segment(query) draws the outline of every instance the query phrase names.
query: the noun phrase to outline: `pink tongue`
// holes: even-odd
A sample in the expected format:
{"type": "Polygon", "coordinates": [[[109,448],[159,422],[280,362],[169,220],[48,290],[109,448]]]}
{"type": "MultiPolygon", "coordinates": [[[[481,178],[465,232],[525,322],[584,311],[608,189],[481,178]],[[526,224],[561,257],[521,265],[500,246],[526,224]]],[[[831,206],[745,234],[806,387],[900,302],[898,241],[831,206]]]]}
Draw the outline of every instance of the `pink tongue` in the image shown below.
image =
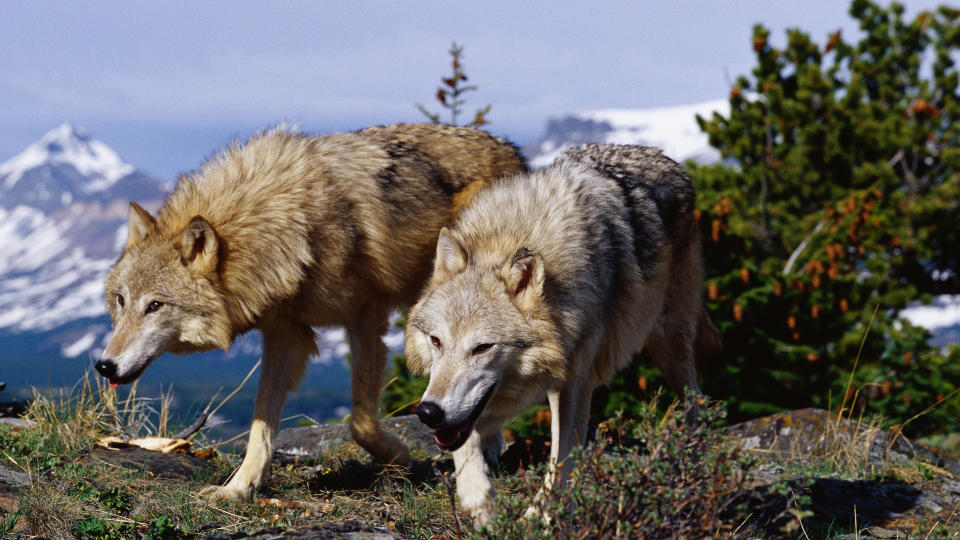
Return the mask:
{"type": "Polygon", "coordinates": [[[110,383],[109,381],[109,387],[112,389],[116,389],[119,387],[119,383],[116,383],[111,381],[110,383]]]}

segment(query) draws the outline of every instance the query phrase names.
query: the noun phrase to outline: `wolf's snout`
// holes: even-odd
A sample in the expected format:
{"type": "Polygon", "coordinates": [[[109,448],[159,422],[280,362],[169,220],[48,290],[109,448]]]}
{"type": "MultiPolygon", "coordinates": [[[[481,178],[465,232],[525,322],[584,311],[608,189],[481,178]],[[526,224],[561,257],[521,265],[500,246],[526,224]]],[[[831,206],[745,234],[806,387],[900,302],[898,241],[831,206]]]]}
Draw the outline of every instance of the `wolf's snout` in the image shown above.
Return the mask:
{"type": "Polygon", "coordinates": [[[443,409],[435,403],[428,401],[422,401],[418,406],[415,411],[421,422],[431,428],[437,428],[442,424],[445,415],[443,409]]]}
{"type": "Polygon", "coordinates": [[[95,363],[95,368],[100,375],[109,379],[113,379],[116,375],[117,367],[115,363],[109,360],[101,360],[95,363]]]}

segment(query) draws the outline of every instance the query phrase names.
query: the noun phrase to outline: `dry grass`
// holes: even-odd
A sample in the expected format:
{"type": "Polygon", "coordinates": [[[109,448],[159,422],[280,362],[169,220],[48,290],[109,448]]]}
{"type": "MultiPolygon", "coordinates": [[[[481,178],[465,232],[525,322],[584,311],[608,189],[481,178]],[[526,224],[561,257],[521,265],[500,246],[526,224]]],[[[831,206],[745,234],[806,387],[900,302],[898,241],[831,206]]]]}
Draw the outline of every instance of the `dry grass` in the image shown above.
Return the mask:
{"type": "MultiPolygon", "coordinates": [[[[459,516],[464,536],[483,537],[529,535],[548,537],[591,536],[591,531],[624,536],[669,537],[669,531],[685,530],[692,536],[768,534],[786,523],[795,526],[791,537],[805,537],[789,495],[762,518],[754,507],[743,508],[736,495],[749,481],[750,462],[737,453],[715,428],[719,417],[693,428],[683,421],[685,413],[676,403],[660,405],[657,397],[643,406],[633,424],[609,424],[615,434],[642,442],[612,457],[597,445],[581,451],[569,464],[575,481],[542,504],[557,520],[524,530],[519,516],[530,505],[541,480],[537,470],[495,478],[502,513],[495,530],[477,531],[458,506],[451,509],[447,488],[423,461],[410,472],[374,465],[358,446],[350,442],[333,448],[316,463],[275,466],[269,485],[255,503],[211,503],[195,495],[202,486],[224,480],[239,460],[240,455],[221,456],[213,461],[214,470],[186,481],[156,480],[136,471],[84,459],[93,441],[105,435],[140,436],[168,434],[170,395],[145,399],[133,386],[124,397],[88,375],[70,390],[36,396],[27,416],[35,426],[15,435],[0,427],[0,444],[5,462],[31,474],[34,485],[21,496],[16,512],[0,513],[0,537],[16,534],[4,523],[13,517],[28,525],[31,536],[98,538],[140,536],[161,528],[168,539],[255,530],[276,526],[295,527],[355,520],[411,538],[454,537],[459,516]]],[[[889,442],[878,419],[853,418],[847,410],[843,416],[832,415],[822,423],[824,434],[813,447],[794,440],[776,459],[793,473],[805,477],[827,474],[859,479],[895,477],[910,482],[925,474],[914,462],[874,458],[878,447],[882,455],[889,442]]],[[[933,522],[925,526],[933,539],[950,525],[933,522]]],[[[755,457],[773,458],[773,448],[753,449],[755,457]]]]}
{"type": "Polygon", "coordinates": [[[142,436],[167,437],[169,428],[171,395],[162,393],[157,399],[138,396],[137,383],[132,384],[125,398],[120,399],[119,392],[110,389],[101,377],[91,377],[89,372],[70,390],[58,389],[49,394],[43,394],[36,390],[25,416],[39,431],[54,435],[69,449],[81,448],[106,435],[115,435],[127,438],[142,436]]]}

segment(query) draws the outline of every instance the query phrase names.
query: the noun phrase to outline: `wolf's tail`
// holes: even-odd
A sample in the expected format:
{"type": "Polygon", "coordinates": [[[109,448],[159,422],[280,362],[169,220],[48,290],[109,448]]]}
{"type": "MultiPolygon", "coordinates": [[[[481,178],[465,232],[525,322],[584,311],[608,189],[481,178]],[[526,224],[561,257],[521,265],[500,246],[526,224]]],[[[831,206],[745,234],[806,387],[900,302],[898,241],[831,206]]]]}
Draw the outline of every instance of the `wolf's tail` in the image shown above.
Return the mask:
{"type": "Polygon", "coordinates": [[[694,347],[695,360],[698,372],[703,373],[718,367],[721,360],[721,354],[723,347],[721,336],[717,327],[708,314],[705,306],[701,304],[694,347]]]}

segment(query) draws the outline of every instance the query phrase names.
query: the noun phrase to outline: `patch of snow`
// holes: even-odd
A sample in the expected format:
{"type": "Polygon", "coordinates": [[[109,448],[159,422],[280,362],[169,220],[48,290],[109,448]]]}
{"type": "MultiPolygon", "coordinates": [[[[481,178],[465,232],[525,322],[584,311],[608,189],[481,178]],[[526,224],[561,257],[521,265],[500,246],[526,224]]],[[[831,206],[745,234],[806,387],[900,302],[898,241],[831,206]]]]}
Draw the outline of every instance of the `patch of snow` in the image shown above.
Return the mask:
{"type": "Polygon", "coordinates": [[[121,252],[126,245],[128,238],[128,230],[129,228],[127,224],[122,224],[117,230],[115,234],[114,239],[113,247],[116,252],[121,252]]]}
{"type": "Polygon", "coordinates": [[[715,112],[725,115],[729,114],[729,102],[725,100],[716,100],[702,103],[650,109],[610,109],[580,112],[578,116],[596,121],[609,123],[614,129],[607,137],[605,142],[620,144],[640,144],[661,148],[668,157],[681,162],[690,159],[703,162],[718,161],[720,156],[716,149],[709,145],[707,135],[701,131],[696,121],[696,114],[708,118],[715,112]]]}
{"type": "Polygon", "coordinates": [[[29,207],[19,206],[9,211],[0,208],[0,277],[0,328],[9,328],[15,331],[48,330],[77,319],[100,316],[106,312],[103,303],[103,280],[113,260],[93,258],[87,255],[81,247],[73,245],[64,237],[73,225],[69,220],[57,222],[47,218],[39,211],[29,207]]]}
{"type": "Polygon", "coordinates": [[[62,234],[66,224],[58,224],[49,219],[39,210],[25,206],[17,206],[11,211],[6,211],[0,208],[0,252],[3,256],[0,260],[0,275],[15,271],[22,272],[35,270],[46,264],[53,258],[69,247],[62,234]]]}
{"type": "Polygon", "coordinates": [[[546,167],[552,164],[555,159],[567,148],[570,146],[564,145],[555,148],[553,144],[544,144],[541,148],[548,145],[551,149],[544,152],[531,159],[529,164],[532,169],[537,169],[546,167]]]}
{"type": "Polygon", "coordinates": [[[73,343],[67,346],[62,348],[62,353],[65,358],[74,358],[91,349],[97,338],[97,334],[93,332],[88,332],[73,343]]]}
{"type": "Polygon", "coordinates": [[[906,319],[912,324],[933,331],[944,328],[960,325],[960,295],[941,295],[935,297],[929,305],[924,305],[916,302],[909,305],[898,314],[906,319]]]}
{"type": "MultiPolygon", "coordinates": [[[[577,111],[573,114],[574,118],[608,124],[612,129],[597,143],[633,144],[657,147],[663,150],[665,155],[679,162],[691,160],[703,163],[715,162],[721,158],[719,152],[709,145],[707,135],[701,131],[696,121],[696,114],[709,119],[716,112],[725,115],[729,114],[729,102],[725,100],[716,100],[701,103],[648,109],[606,109],[577,111]]],[[[550,165],[569,144],[558,145],[553,141],[545,141],[540,146],[538,154],[529,160],[531,168],[539,168],[550,165]]]]}

